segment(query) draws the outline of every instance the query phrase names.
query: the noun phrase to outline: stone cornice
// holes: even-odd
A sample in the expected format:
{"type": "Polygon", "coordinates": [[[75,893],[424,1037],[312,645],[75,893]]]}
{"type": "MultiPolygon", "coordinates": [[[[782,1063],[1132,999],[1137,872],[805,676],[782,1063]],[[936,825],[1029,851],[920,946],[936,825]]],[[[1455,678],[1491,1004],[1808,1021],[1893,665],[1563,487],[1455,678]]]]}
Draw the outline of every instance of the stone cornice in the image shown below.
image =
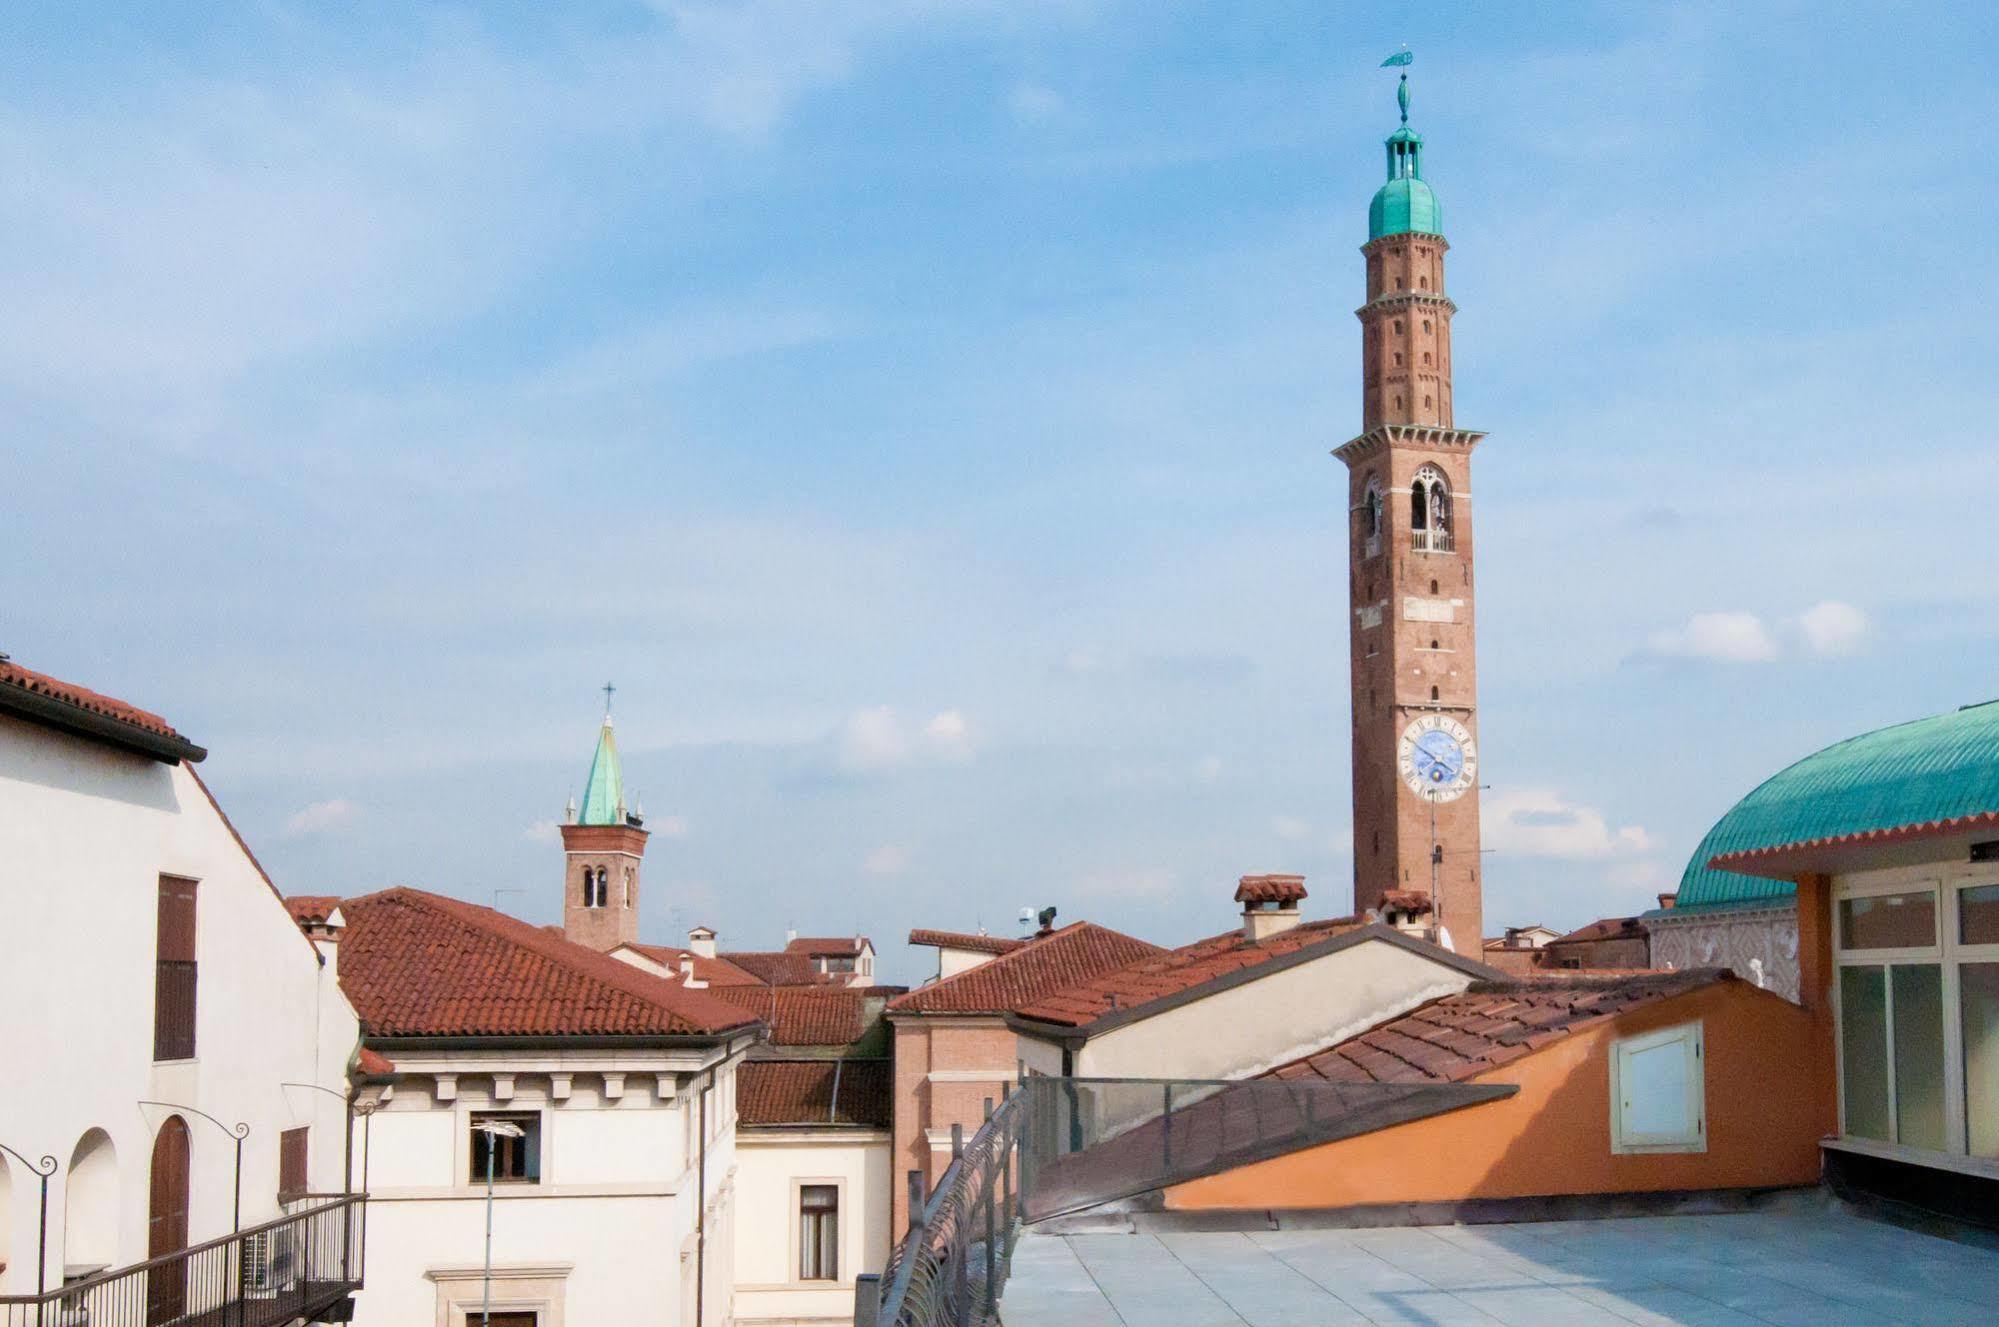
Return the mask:
{"type": "Polygon", "coordinates": [[[1354,311],[1356,317],[1364,319],[1371,313],[1386,312],[1394,308],[1424,305],[1440,308],[1452,316],[1459,310],[1453,301],[1438,293],[1422,291],[1399,291],[1382,295],[1370,301],[1354,311]]]}
{"type": "Polygon", "coordinates": [[[1334,449],[1333,454],[1349,465],[1372,456],[1385,448],[1408,447],[1431,450],[1469,452],[1487,435],[1481,431],[1408,424],[1390,424],[1377,427],[1334,449]]]}
{"type": "Polygon", "coordinates": [[[1370,254],[1398,243],[1427,242],[1436,244],[1440,251],[1447,251],[1450,246],[1447,240],[1440,234],[1425,232],[1406,231],[1378,237],[1363,244],[1359,251],[1364,254],[1370,254]]]}

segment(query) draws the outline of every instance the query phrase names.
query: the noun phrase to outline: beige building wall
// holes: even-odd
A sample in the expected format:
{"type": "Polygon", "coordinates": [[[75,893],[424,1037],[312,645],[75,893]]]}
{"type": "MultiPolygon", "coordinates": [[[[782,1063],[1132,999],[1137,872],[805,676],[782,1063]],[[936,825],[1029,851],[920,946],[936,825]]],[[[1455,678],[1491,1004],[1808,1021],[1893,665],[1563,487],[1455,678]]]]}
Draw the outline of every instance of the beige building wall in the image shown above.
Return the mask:
{"type": "Polygon", "coordinates": [[[735,1250],[735,1322],[773,1327],[851,1322],[855,1276],[861,1272],[879,1272],[890,1253],[891,1140],[888,1131],[847,1129],[748,1128],[738,1134],[737,1220],[740,1231],[735,1250]],[[839,1259],[835,1281],[802,1281],[799,1208],[801,1186],[831,1184],[839,1189],[839,1259]]]}

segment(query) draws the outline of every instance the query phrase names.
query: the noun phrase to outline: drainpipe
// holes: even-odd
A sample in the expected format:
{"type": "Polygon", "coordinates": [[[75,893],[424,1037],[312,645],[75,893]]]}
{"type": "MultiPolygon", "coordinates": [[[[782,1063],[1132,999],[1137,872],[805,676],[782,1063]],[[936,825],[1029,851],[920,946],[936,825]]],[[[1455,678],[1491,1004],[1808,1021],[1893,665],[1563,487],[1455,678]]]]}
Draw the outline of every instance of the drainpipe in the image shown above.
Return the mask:
{"type": "Polygon", "coordinates": [[[704,1083],[698,1094],[698,1118],[699,1152],[697,1167],[697,1247],[695,1327],[701,1327],[705,1320],[705,1250],[706,1172],[708,1096],[712,1086],[712,1075],[709,1083],[704,1083]]]}

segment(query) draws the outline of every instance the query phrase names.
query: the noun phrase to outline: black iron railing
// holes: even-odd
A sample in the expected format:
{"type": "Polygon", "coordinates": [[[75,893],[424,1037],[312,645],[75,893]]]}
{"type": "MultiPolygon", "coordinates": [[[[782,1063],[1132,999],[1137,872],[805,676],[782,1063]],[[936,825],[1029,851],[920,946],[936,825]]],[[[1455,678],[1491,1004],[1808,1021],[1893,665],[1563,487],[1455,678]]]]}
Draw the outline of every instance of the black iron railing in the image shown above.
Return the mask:
{"type": "Polygon", "coordinates": [[[365,1195],[334,1196],[265,1224],[185,1250],[101,1274],[35,1296],[0,1297],[0,1327],[270,1327],[320,1315],[362,1286],[365,1224],[365,1195]]]}
{"type": "Polygon", "coordinates": [[[1021,1225],[1163,1191],[1170,1186],[1297,1150],[1510,1095],[1519,1089],[1511,1085],[1456,1083],[1336,1083],[1313,1079],[1183,1080],[1034,1077],[1010,1093],[969,1140],[953,1125],[951,1163],[927,1197],[918,1171],[909,1173],[911,1224],[881,1274],[857,1279],[855,1327],[985,1327],[994,1320],[1021,1225]]]}
{"type": "Polygon", "coordinates": [[[920,1173],[910,1172],[910,1229],[894,1248],[882,1274],[857,1278],[855,1327],[970,1327],[993,1322],[1019,1224],[1021,1150],[1027,1118],[1027,1094],[1016,1092],[1004,1098],[969,1141],[958,1124],[952,1127],[952,1161],[926,1200],[920,1173]]]}

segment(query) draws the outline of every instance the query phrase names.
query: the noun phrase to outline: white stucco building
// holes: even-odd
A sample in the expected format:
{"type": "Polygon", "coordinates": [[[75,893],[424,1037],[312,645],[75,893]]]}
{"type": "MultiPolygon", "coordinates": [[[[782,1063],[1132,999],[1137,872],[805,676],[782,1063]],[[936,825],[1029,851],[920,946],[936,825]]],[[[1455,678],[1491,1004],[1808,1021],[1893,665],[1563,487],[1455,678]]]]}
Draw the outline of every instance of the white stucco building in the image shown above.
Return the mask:
{"type": "MultiPolygon", "coordinates": [[[[84,1285],[66,1307],[89,1306],[91,1323],[120,1324],[102,1278],[120,1268],[265,1223],[342,1189],[349,1065],[358,1048],[356,1020],[328,965],[294,926],[280,897],[192,768],[206,754],[155,714],[0,660],[0,898],[10,945],[0,972],[0,1034],[11,1089],[0,1096],[0,1144],[22,1155],[0,1158],[0,1298],[33,1295],[39,1286],[84,1285]],[[52,1157],[45,1259],[39,1263],[39,1182],[29,1163],[52,1157]],[[237,1131],[242,1131],[240,1205],[236,1180],[237,1131]]],[[[291,1272],[289,1236],[215,1258],[250,1268],[203,1287],[193,1271],[154,1273],[138,1291],[140,1313],[213,1306],[217,1295],[260,1293],[291,1272]]]]}
{"type": "Polygon", "coordinates": [[[333,937],[346,989],[361,1016],[369,1053],[357,1154],[370,1191],[368,1285],[357,1298],[356,1322],[375,1327],[462,1327],[477,1320],[486,1292],[483,1263],[488,1152],[494,1168],[492,1318],[495,1327],[577,1327],[626,1322],[691,1327],[729,1322],[738,1223],[737,1082],[741,1059],[763,1031],[758,1016],[487,908],[407,888],[339,902],[333,937]],[[491,1143],[479,1126],[496,1121],[519,1130],[520,1136],[491,1143]]]}

